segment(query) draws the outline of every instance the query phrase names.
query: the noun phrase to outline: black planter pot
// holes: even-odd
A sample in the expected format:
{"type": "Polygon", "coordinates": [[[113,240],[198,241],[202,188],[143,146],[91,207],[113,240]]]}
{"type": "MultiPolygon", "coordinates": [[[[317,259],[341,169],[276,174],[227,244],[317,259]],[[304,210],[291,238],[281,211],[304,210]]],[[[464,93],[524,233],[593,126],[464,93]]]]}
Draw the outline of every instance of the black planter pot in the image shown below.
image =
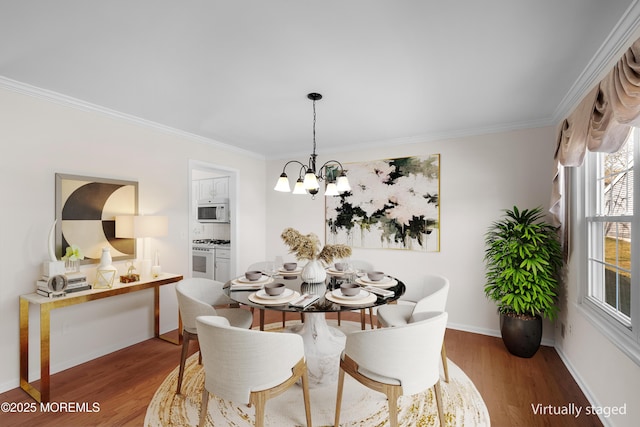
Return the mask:
{"type": "Polygon", "coordinates": [[[505,345],[509,352],[519,357],[528,358],[532,357],[537,351],[540,346],[542,335],[542,319],[540,316],[532,317],[524,317],[508,313],[500,315],[500,325],[502,338],[505,345]]]}

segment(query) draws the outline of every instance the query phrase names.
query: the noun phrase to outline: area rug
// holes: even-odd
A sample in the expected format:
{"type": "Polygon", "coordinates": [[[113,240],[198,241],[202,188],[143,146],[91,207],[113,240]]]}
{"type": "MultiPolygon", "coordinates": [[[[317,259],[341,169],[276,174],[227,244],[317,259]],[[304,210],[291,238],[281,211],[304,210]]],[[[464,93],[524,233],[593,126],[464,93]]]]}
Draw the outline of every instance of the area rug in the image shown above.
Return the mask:
{"type": "MultiPolygon", "coordinates": [[[[145,427],[178,427],[198,425],[204,375],[204,369],[198,362],[197,352],[187,360],[181,394],[176,394],[178,366],[171,372],[156,392],[148,407],[145,419],[145,427]]],[[[445,426],[490,426],[488,410],[476,387],[461,369],[449,359],[448,363],[450,382],[441,381],[445,422],[445,426]]],[[[388,425],[388,408],[385,395],[368,389],[346,374],[345,378],[340,426],[380,427],[388,425]]],[[[279,396],[267,401],[265,412],[265,426],[306,426],[302,390],[297,384],[279,396]]],[[[412,396],[401,396],[398,400],[400,426],[439,426],[435,397],[431,389],[412,396]]],[[[238,405],[211,395],[208,408],[207,426],[236,426],[241,427],[254,425],[254,408],[243,404],[238,405]]],[[[337,391],[337,384],[310,388],[312,419],[313,426],[333,426],[337,391]]],[[[346,332],[360,328],[358,323],[343,321],[340,329],[346,332]]],[[[278,325],[268,325],[265,329],[276,330],[278,325]]]]}

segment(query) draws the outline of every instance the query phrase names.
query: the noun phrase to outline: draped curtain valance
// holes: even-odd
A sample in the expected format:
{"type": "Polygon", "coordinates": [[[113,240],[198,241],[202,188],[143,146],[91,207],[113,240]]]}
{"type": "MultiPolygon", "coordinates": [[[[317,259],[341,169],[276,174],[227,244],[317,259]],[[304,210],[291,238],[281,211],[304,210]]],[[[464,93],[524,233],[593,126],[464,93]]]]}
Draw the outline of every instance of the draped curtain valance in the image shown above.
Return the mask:
{"type": "Polygon", "coordinates": [[[559,131],[556,157],[562,166],[579,166],[582,162],[586,150],[592,151],[611,152],[617,151],[624,142],[632,126],[640,125],[640,39],[634,42],[603,80],[593,89],[586,96],[570,116],[563,121],[559,131]]]}
{"type": "Polygon", "coordinates": [[[562,122],[558,131],[557,146],[555,154],[556,172],[554,177],[550,212],[552,213],[557,224],[563,228],[563,242],[567,242],[568,232],[566,217],[566,197],[563,197],[563,191],[568,191],[565,185],[564,167],[573,167],[581,165],[587,150],[601,152],[615,152],[622,146],[633,126],[640,126],[640,39],[637,39],[602,81],[587,94],[573,112],[562,122]]]}

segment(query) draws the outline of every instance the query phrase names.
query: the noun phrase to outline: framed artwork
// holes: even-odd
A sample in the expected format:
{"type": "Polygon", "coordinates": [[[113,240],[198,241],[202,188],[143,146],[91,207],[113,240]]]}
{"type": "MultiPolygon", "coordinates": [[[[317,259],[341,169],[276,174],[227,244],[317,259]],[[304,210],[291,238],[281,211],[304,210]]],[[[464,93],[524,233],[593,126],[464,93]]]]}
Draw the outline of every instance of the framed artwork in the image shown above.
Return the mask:
{"type": "Polygon", "coordinates": [[[56,173],[55,178],[56,206],[56,227],[55,238],[56,254],[60,259],[66,252],[67,247],[74,245],[80,248],[85,258],[81,264],[99,263],[103,248],[108,247],[113,260],[133,259],[136,254],[136,239],[115,238],[115,215],[136,215],[138,211],[138,182],[62,174],[56,173]]]}
{"type": "Polygon", "coordinates": [[[343,164],[351,186],[351,191],[336,197],[326,197],[325,228],[325,236],[328,243],[343,243],[352,247],[409,250],[429,252],[439,252],[440,198],[440,154],[388,159],[357,163],[343,164]]]}

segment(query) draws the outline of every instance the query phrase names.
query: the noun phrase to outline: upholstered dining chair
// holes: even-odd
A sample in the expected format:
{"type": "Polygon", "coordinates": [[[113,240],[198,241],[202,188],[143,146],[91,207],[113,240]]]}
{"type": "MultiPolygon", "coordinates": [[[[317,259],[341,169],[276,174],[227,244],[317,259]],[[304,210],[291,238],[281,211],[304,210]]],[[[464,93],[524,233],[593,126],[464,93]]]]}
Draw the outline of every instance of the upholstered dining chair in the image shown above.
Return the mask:
{"type": "MultiPolygon", "coordinates": [[[[354,269],[356,272],[360,272],[364,273],[373,270],[373,265],[367,261],[361,260],[349,260],[350,267],[354,269]]],[[[366,322],[366,309],[360,309],[361,327],[364,331],[366,322]]],[[[369,317],[371,329],[375,328],[374,327],[373,316],[373,308],[369,307],[369,317]]],[[[341,324],[341,312],[337,312],[337,320],[339,327],[341,324]]]]}
{"type": "Polygon", "coordinates": [[[243,329],[230,326],[227,319],[219,316],[202,316],[197,318],[197,328],[205,372],[205,376],[200,415],[200,426],[205,426],[208,408],[209,393],[223,399],[255,406],[255,427],[262,427],[264,423],[265,405],[267,400],[280,394],[301,380],[307,427],[312,427],[307,368],[302,337],[296,334],[269,332],[243,329]]]}
{"type": "MultiPolygon", "coordinates": [[[[377,316],[378,326],[387,327],[392,327],[403,326],[410,322],[412,317],[418,313],[434,311],[445,311],[450,286],[449,281],[446,277],[439,275],[428,275],[425,279],[422,285],[406,286],[406,292],[400,298],[397,304],[391,304],[379,307],[377,311],[377,316]]],[[[441,357],[443,366],[445,382],[449,383],[449,377],[445,345],[443,341],[441,352],[441,357]]]]}
{"type": "Polygon", "coordinates": [[[181,393],[181,388],[186,360],[190,341],[198,338],[196,326],[196,317],[204,315],[221,316],[227,319],[231,325],[243,328],[251,328],[253,317],[250,311],[240,308],[215,308],[213,307],[227,305],[232,302],[222,291],[223,283],[205,278],[192,278],[183,280],[177,283],[176,288],[179,310],[183,326],[183,340],[177,387],[177,393],[181,393]]]}
{"type": "Polygon", "coordinates": [[[335,426],[339,425],[341,405],[345,372],[365,386],[385,394],[388,400],[390,426],[394,427],[398,425],[398,416],[397,399],[402,395],[412,395],[433,387],[441,427],[445,426],[440,385],[439,358],[448,316],[446,312],[420,313],[420,320],[401,327],[369,330],[351,332],[347,335],[345,348],[341,356],[335,416],[335,426]]]}

